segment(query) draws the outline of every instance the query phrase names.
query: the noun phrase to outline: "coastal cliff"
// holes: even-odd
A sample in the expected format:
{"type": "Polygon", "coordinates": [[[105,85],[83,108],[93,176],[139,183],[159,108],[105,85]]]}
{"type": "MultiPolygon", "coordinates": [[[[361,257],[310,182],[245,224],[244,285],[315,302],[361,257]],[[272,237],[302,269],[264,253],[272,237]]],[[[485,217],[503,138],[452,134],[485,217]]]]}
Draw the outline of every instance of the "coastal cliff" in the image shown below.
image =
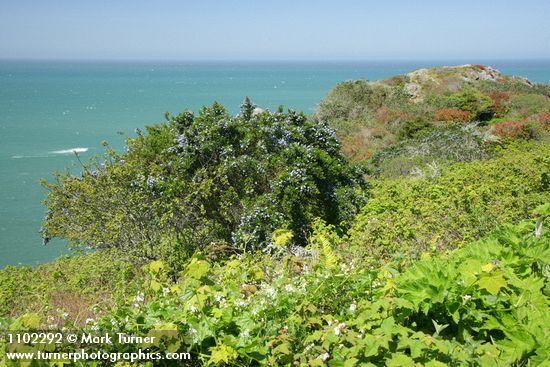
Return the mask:
{"type": "MultiPolygon", "coordinates": [[[[506,76],[485,65],[467,65],[418,70],[378,82],[350,81],[338,84],[309,116],[281,108],[276,111],[260,110],[246,97],[238,115],[231,115],[217,102],[195,114],[188,111],[166,117],[166,123],[152,125],[128,140],[123,154],[109,149],[99,161],[83,162],[81,174],[58,173],[55,182],[43,183],[48,190],[43,235],[64,238],[86,252],[36,267],[10,267],[0,270],[0,331],[68,330],[97,335],[131,335],[137,340],[159,337],[145,346],[153,353],[187,353],[193,365],[276,366],[344,366],[547,365],[550,361],[550,277],[550,232],[545,221],[550,215],[550,85],[536,85],[523,78],[506,76]]],[[[7,353],[42,349],[29,343],[10,345],[0,338],[0,365],[11,365],[7,353]]],[[[110,353],[135,352],[144,345],[83,345],[83,349],[110,353]]],[[[57,351],[72,351],[74,345],[48,345],[57,351]]],[[[134,361],[135,365],[152,365],[146,361],[134,361]]]]}

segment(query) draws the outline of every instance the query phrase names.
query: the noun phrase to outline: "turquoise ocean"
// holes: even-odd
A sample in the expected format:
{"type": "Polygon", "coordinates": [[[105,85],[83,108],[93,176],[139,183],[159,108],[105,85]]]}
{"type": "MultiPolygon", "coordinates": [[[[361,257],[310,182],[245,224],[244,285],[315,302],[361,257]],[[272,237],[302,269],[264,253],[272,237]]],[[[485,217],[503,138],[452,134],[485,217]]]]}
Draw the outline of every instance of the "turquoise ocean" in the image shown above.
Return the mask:
{"type": "MultiPolygon", "coordinates": [[[[41,178],[52,180],[52,173],[77,164],[72,150],[78,149],[83,160],[103,152],[101,142],[105,140],[118,149],[123,149],[124,137],[120,132],[132,137],[136,128],[163,121],[163,112],[175,113],[187,109],[195,110],[216,100],[223,104],[232,112],[237,112],[242,99],[248,95],[258,106],[273,109],[280,105],[311,113],[317,104],[336,83],[351,79],[377,80],[423,67],[464,64],[464,61],[338,62],[80,62],[0,61],[0,268],[9,265],[43,263],[67,252],[64,241],[56,240],[43,247],[39,230],[45,210],[42,201],[46,192],[38,183],[41,178]]],[[[550,61],[499,61],[475,60],[475,62],[492,65],[504,73],[524,76],[535,82],[550,83],[550,61]]]]}

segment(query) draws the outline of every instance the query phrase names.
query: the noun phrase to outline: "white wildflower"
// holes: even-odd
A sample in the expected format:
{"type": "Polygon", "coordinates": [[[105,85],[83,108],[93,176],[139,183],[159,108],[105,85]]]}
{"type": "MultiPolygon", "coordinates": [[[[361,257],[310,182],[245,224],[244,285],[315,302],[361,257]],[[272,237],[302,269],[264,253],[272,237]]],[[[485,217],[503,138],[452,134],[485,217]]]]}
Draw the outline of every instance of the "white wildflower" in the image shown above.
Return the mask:
{"type": "Polygon", "coordinates": [[[276,291],[271,287],[267,287],[265,291],[269,297],[274,298],[276,294],[276,291]]]}
{"type": "Polygon", "coordinates": [[[246,304],[246,302],[239,300],[237,301],[235,301],[235,306],[240,307],[244,307],[246,304]]]}
{"type": "Polygon", "coordinates": [[[136,303],[143,302],[144,300],[144,295],[140,290],[136,295],[134,299],[134,300],[136,303]]]}
{"type": "Polygon", "coordinates": [[[324,353],[320,355],[319,356],[318,358],[324,361],[326,361],[330,356],[329,354],[325,352],[326,353],[324,353]]]}
{"type": "Polygon", "coordinates": [[[339,333],[340,335],[341,329],[345,327],[345,324],[343,323],[341,323],[337,325],[333,330],[336,336],[337,335],[338,337],[339,333]]]}
{"type": "Polygon", "coordinates": [[[240,335],[243,338],[248,338],[250,335],[248,330],[245,330],[241,332],[240,335]]]}
{"type": "Polygon", "coordinates": [[[357,306],[355,303],[353,303],[349,306],[349,310],[353,312],[354,311],[356,310],[357,306]]]}

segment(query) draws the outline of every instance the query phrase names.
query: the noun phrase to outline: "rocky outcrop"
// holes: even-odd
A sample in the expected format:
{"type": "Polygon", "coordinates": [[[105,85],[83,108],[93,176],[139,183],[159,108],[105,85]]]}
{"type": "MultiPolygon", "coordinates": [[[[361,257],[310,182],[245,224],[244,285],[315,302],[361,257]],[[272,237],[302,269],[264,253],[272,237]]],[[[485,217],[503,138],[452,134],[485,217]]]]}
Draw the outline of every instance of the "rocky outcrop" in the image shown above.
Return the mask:
{"type": "Polygon", "coordinates": [[[455,91],[461,88],[464,84],[473,83],[479,81],[502,82],[508,79],[513,81],[522,83],[529,86],[534,85],[528,80],[521,77],[511,77],[505,76],[499,71],[489,66],[472,64],[465,64],[467,65],[441,67],[428,69],[424,68],[413,71],[405,75],[405,79],[404,90],[410,95],[413,102],[422,102],[427,94],[434,91],[441,92],[455,91]]]}

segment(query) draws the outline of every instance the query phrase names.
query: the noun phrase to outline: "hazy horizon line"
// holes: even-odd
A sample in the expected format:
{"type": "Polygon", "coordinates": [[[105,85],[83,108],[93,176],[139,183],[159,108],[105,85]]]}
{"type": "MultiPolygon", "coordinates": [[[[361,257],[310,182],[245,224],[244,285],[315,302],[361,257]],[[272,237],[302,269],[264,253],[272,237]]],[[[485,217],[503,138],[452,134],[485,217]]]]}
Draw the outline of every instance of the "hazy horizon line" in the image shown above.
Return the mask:
{"type": "Polygon", "coordinates": [[[484,61],[550,61],[550,57],[526,57],[522,58],[512,57],[496,57],[492,58],[484,57],[432,58],[385,58],[381,57],[365,58],[270,58],[179,58],[167,58],[163,59],[145,58],[42,58],[10,57],[0,57],[0,62],[103,62],[213,62],[211,63],[220,62],[325,62],[329,63],[336,62],[423,62],[458,61],[468,63],[474,63],[484,61]]]}

